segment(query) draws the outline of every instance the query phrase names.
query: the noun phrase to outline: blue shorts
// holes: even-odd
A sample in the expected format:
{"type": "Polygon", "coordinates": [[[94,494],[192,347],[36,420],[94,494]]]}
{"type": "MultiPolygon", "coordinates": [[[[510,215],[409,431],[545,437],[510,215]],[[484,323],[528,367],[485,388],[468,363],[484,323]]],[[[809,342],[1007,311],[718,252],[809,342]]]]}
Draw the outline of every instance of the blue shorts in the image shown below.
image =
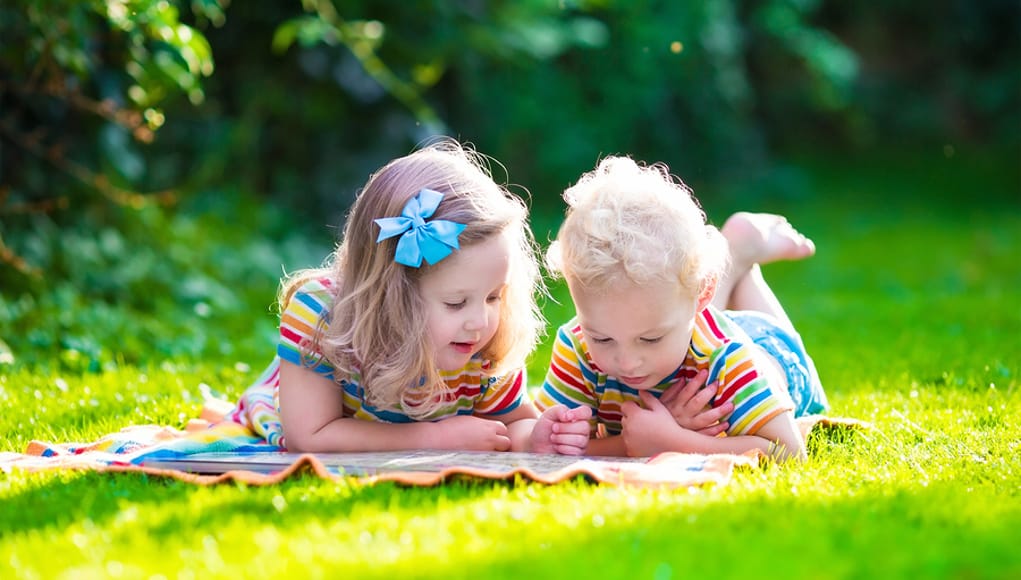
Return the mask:
{"type": "Polygon", "coordinates": [[[795,405],[795,417],[819,413],[828,410],[828,401],[812,359],[807,353],[800,336],[796,333],[792,333],[779,324],[774,317],[764,313],[755,311],[726,311],[727,315],[747,333],[751,339],[777,361],[786,375],[789,393],[795,405]]]}

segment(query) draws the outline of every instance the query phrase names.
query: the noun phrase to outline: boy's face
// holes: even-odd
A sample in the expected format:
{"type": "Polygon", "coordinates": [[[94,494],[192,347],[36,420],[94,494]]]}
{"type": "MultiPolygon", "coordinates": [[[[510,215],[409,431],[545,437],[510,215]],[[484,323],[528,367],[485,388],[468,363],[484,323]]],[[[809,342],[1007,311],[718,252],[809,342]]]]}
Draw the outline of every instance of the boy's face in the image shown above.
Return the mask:
{"type": "Polygon", "coordinates": [[[583,335],[593,361],[603,372],[634,389],[645,390],[654,387],[674,372],[684,360],[689,348],[696,315],[709,301],[687,296],[676,283],[658,282],[639,286],[632,283],[620,284],[602,292],[591,292],[568,282],[583,335]]]}
{"type": "Polygon", "coordinates": [[[428,315],[427,332],[435,353],[437,367],[444,370],[456,370],[464,367],[475,353],[480,351],[492,340],[499,326],[502,295],[510,277],[510,260],[512,245],[509,236],[505,233],[456,251],[430,269],[420,280],[420,290],[428,315]]]}

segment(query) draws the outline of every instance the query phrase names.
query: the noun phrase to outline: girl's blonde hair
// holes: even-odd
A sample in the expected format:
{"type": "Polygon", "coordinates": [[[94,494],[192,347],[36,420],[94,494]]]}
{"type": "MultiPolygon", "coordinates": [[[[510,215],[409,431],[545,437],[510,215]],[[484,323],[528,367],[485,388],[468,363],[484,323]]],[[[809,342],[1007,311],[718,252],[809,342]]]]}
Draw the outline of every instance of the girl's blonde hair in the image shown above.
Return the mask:
{"type": "Polygon", "coordinates": [[[467,226],[458,238],[461,247],[468,247],[505,232],[512,241],[510,278],[501,301],[499,326],[494,337],[482,350],[482,357],[490,363],[486,373],[493,377],[523,367],[545,324],[533,294],[544,289],[538,266],[535,241],[527,224],[528,210],[523,201],[493,180],[485,163],[486,157],[446,138],[387,164],[370,177],[349,212],[342,238],[327,268],[298,272],[283,284],[280,303],[283,310],[298,287],[313,277],[327,276],[333,280],[337,297],[326,326],[321,320],[312,345],[334,368],[336,381],[358,378],[370,405],[399,410],[416,419],[426,418],[444,402],[440,394],[445,387],[427,339],[427,321],[418,281],[432,268],[425,261],[420,268],[403,266],[393,260],[399,236],[375,243],[380,230],[373,219],[400,216],[404,205],[424,187],[445,194],[431,220],[450,220],[467,226]]]}
{"type": "Polygon", "coordinates": [[[720,275],[726,265],[727,244],[717,228],[706,223],[706,216],[689,188],[662,163],[644,167],[628,157],[611,156],[601,160],[595,169],[583,175],[576,184],[566,190],[563,196],[569,207],[557,238],[547,253],[547,264],[554,273],[559,272],[572,284],[593,292],[600,292],[622,282],[644,284],[654,281],[673,281],[692,296],[700,293],[709,280],[720,275]]]}

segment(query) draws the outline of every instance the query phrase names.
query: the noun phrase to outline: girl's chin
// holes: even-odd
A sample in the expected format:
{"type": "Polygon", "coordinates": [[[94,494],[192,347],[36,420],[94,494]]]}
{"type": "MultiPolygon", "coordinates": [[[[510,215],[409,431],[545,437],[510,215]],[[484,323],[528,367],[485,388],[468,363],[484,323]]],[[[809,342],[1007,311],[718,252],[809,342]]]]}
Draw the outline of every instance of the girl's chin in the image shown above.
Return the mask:
{"type": "Polygon", "coordinates": [[[463,353],[455,352],[451,352],[441,358],[441,360],[437,360],[437,368],[443,371],[457,371],[463,369],[469,362],[474,354],[474,352],[463,353]]]}

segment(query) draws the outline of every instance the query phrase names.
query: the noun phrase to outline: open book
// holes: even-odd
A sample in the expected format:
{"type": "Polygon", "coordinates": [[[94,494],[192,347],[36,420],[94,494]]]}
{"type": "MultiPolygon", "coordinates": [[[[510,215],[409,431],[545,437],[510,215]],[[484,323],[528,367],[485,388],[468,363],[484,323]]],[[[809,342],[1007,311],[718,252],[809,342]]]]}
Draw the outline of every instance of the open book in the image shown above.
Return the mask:
{"type": "MultiPolygon", "coordinates": [[[[506,473],[523,469],[539,475],[548,475],[569,467],[574,468],[587,463],[646,463],[649,458],[603,457],[582,457],[514,452],[449,451],[441,450],[414,450],[410,451],[344,453],[317,453],[312,455],[330,472],[338,475],[367,476],[398,472],[440,472],[453,469],[469,472],[506,473]]],[[[209,452],[175,457],[150,457],[143,460],[140,466],[161,469],[169,469],[204,474],[218,474],[236,470],[267,473],[280,471],[295,463],[303,454],[284,452],[266,452],[246,454],[209,452]]]]}

